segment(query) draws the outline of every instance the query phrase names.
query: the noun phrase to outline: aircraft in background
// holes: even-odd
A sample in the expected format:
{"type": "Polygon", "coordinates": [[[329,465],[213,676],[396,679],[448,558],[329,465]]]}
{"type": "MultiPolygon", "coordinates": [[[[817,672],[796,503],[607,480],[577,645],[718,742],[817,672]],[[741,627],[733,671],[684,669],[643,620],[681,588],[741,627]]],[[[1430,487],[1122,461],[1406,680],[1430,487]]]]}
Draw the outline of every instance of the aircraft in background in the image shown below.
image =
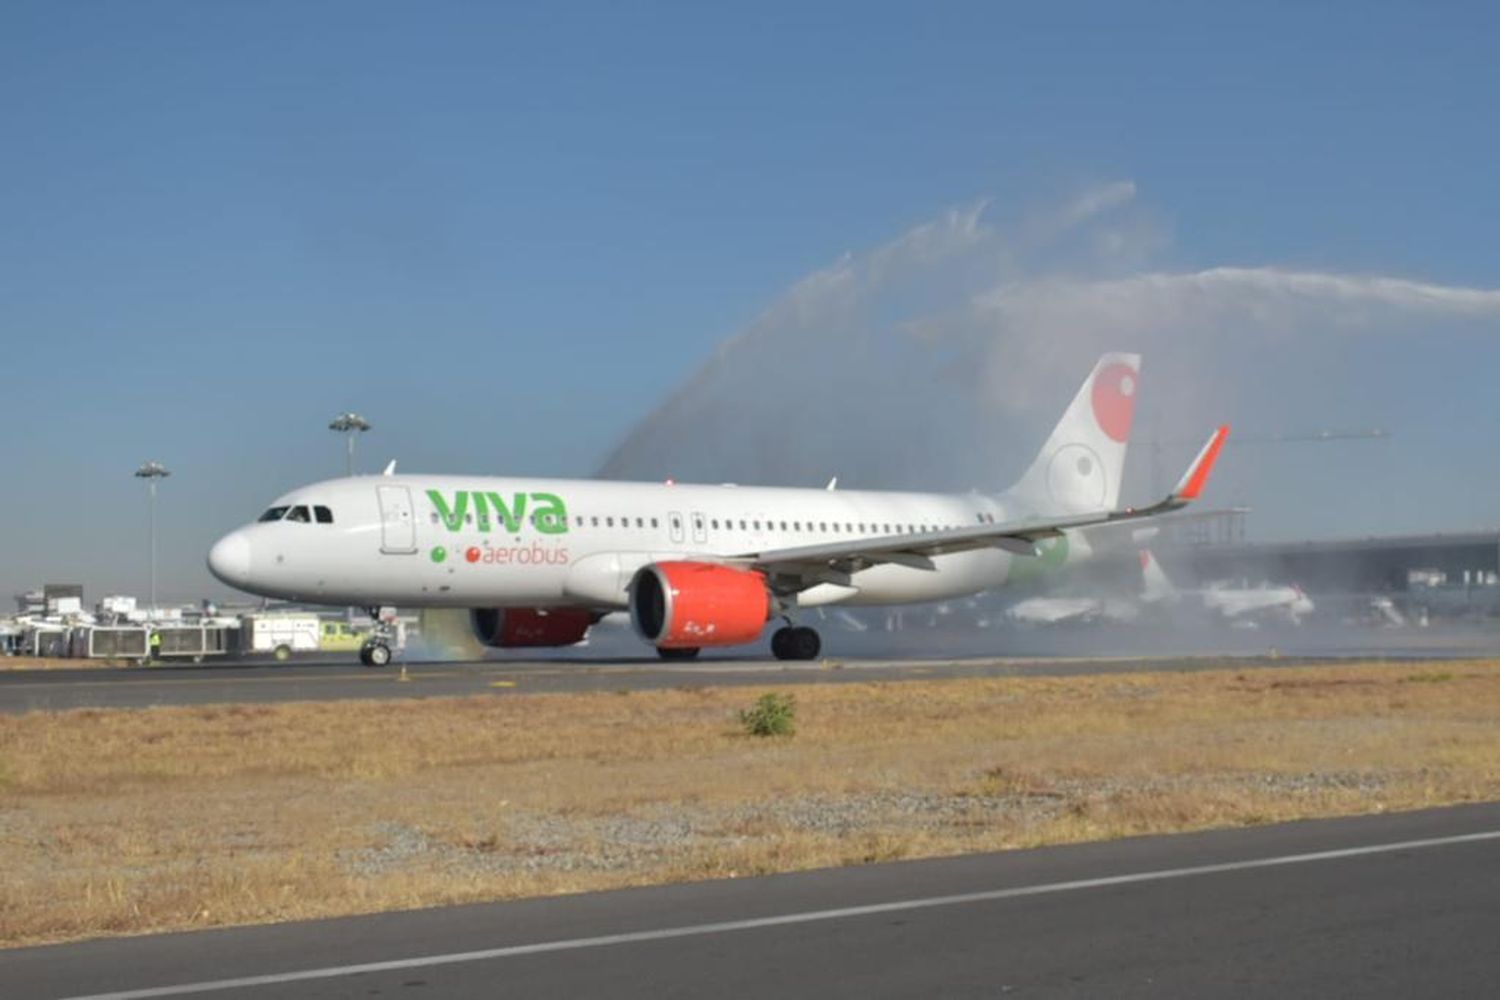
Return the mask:
{"type": "MultiPolygon", "coordinates": [[[[337,605],[466,608],[479,641],[495,648],[576,645],[607,612],[628,610],[637,633],[666,659],[690,658],[702,649],[753,643],[773,619],[785,620],[770,641],[779,659],[813,659],[822,649],[818,632],[794,621],[803,608],[933,602],[992,589],[1085,559],[1093,551],[1086,528],[1154,518],[1185,506],[1200,496],[1229,430],[1215,431],[1169,496],[1145,508],[1118,508],[1119,489],[1139,380],[1139,356],[1109,353],[1099,360],[1029,469],[1012,489],[997,495],[807,489],[464,476],[394,475],[331,480],[296,489],[275,501],[256,522],[232,531],[212,546],[207,563],[215,576],[233,587],[262,596],[337,605]]],[[[390,646],[377,635],[360,653],[367,665],[389,662],[390,646]]]]}
{"type": "Polygon", "coordinates": [[[1187,598],[1200,602],[1202,607],[1230,622],[1251,624],[1266,619],[1286,620],[1295,626],[1315,609],[1314,603],[1299,586],[1267,584],[1257,587],[1239,587],[1224,583],[1216,583],[1197,591],[1181,591],[1172,584],[1150,550],[1142,550],[1140,554],[1144,583],[1143,600],[1150,604],[1175,604],[1187,598]]]}
{"type": "Polygon", "coordinates": [[[1041,595],[1020,600],[1005,609],[1004,616],[1014,624],[1030,626],[1050,626],[1104,622],[1123,624],[1135,622],[1140,617],[1141,609],[1137,603],[1128,599],[1089,595],[1067,596],[1041,595]]]}

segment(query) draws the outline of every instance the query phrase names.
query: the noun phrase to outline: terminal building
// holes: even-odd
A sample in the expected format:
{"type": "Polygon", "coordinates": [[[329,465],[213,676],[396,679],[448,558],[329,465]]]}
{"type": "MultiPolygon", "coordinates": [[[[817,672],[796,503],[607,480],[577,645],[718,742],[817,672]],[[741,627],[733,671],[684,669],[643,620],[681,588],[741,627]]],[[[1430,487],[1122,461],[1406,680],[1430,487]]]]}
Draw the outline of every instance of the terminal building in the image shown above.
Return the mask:
{"type": "Polygon", "coordinates": [[[1296,585],[1312,595],[1387,598],[1403,610],[1447,616],[1500,617],[1500,529],[1346,539],[1256,543],[1244,541],[1244,511],[1234,511],[1196,524],[1182,523],[1154,546],[1160,561],[1189,585],[1204,586],[1217,581],[1234,581],[1251,586],[1267,582],[1296,585]]]}
{"type": "Polygon", "coordinates": [[[1445,533],[1253,544],[1245,540],[1246,509],[1237,509],[1175,523],[1156,546],[1161,557],[1168,558],[1198,582],[1231,579],[1296,583],[1311,592],[1360,592],[1391,594],[1436,587],[1482,588],[1500,586],[1500,529],[1445,533]]]}

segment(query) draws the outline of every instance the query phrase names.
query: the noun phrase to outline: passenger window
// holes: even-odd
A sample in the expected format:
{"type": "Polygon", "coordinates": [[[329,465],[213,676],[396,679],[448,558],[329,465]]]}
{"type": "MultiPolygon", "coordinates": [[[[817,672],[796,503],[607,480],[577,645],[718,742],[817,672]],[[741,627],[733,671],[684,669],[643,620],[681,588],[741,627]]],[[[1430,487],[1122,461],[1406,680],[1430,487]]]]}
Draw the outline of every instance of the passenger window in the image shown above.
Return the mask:
{"type": "Polygon", "coordinates": [[[781,520],[780,525],[780,530],[784,532],[787,531],[787,522],[781,520]]]}
{"type": "Polygon", "coordinates": [[[650,524],[653,529],[659,528],[658,518],[654,517],[650,519],[650,524]]]}
{"type": "Polygon", "coordinates": [[[746,520],[742,519],[739,521],[740,526],[740,530],[747,530],[747,524],[746,520]]]}
{"type": "Polygon", "coordinates": [[[282,520],[290,509],[286,506],[269,508],[258,520],[261,522],[273,522],[282,520]]]}
{"type": "Polygon", "coordinates": [[[606,527],[614,527],[614,518],[611,516],[606,516],[606,527]]]}
{"type": "Polygon", "coordinates": [[[286,518],[289,521],[304,523],[311,523],[311,518],[308,507],[300,505],[291,509],[286,518]]]}
{"type": "Polygon", "coordinates": [[[599,527],[599,518],[596,516],[591,516],[590,521],[592,527],[599,527]]]}
{"type": "Polygon", "coordinates": [[[828,526],[826,522],[820,522],[819,527],[820,530],[825,532],[828,530],[828,526]]]}
{"type": "Polygon", "coordinates": [[[753,526],[756,531],[759,531],[761,528],[761,522],[758,520],[753,521],[753,526]]]}
{"type": "Polygon", "coordinates": [[[838,523],[834,521],[833,526],[833,530],[836,534],[840,531],[840,527],[838,523]]]}
{"type": "Polygon", "coordinates": [[[330,508],[325,506],[314,506],[314,512],[317,523],[324,524],[332,524],[334,519],[330,508]]]}

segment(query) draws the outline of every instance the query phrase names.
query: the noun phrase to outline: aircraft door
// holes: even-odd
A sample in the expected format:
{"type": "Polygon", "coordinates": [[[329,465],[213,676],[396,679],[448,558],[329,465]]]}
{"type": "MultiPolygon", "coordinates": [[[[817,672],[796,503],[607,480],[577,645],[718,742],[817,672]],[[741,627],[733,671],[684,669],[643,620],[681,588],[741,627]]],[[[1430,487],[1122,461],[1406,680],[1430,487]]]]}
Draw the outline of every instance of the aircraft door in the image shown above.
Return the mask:
{"type": "Polygon", "coordinates": [[[417,551],[414,512],[410,493],[407,487],[382,485],[377,488],[382,521],[382,552],[393,554],[409,554],[417,551]]]}
{"type": "Polygon", "coordinates": [[[707,521],[702,511],[694,511],[691,515],[692,536],[694,544],[703,545],[707,543],[707,521]]]}
{"type": "Polygon", "coordinates": [[[685,538],[684,521],[681,513],[676,511],[669,511],[668,518],[671,542],[678,544],[684,543],[685,538]]]}

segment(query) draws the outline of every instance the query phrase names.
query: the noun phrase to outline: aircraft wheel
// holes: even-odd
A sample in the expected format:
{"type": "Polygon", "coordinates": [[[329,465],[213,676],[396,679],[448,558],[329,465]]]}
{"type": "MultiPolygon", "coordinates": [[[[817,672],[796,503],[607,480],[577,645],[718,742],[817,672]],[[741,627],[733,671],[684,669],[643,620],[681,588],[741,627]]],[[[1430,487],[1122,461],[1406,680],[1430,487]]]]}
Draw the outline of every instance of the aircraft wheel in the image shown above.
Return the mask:
{"type": "Polygon", "coordinates": [[[810,627],[800,626],[788,630],[790,634],[786,640],[785,644],[789,654],[786,658],[800,660],[811,660],[817,658],[821,650],[821,642],[819,634],[810,627]]]}
{"type": "Polygon", "coordinates": [[[695,658],[699,655],[700,649],[695,647],[675,648],[657,647],[657,653],[661,659],[670,661],[681,660],[687,660],[695,658]]]}
{"type": "Polygon", "coordinates": [[[382,642],[377,641],[364,644],[361,649],[360,654],[361,662],[367,666],[379,668],[388,665],[392,656],[389,646],[382,642]]]}
{"type": "Polygon", "coordinates": [[[792,633],[796,630],[792,627],[783,627],[776,630],[772,635],[770,644],[773,655],[779,660],[786,660],[795,658],[790,650],[792,633]]]}

